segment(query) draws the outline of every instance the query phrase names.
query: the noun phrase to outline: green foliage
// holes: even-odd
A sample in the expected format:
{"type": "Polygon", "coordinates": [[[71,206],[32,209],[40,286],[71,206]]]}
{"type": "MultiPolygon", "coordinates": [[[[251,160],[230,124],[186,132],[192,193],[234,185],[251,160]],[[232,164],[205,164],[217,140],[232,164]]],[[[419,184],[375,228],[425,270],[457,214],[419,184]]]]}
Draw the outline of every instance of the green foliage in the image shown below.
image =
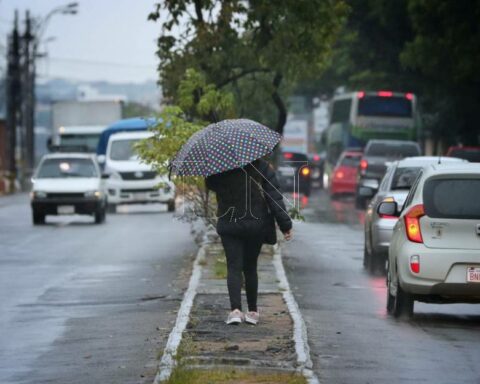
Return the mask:
{"type": "MultiPolygon", "coordinates": [[[[307,1],[281,0],[274,2],[266,0],[254,1],[232,0],[164,0],[149,17],[153,20],[162,20],[162,33],[158,40],[158,48],[160,80],[165,94],[174,102],[185,95],[179,93],[178,84],[188,68],[193,68],[204,75],[207,83],[212,83],[219,89],[225,89],[233,95],[237,111],[243,117],[255,117],[262,121],[275,121],[276,129],[281,132],[286,119],[286,106],[284,101],[290,87],[296,80],[320,73],[324,68],[347,11],[344,0],[311,0],[307,1]]],[[[210,102],[217,100],[215,95],[206,90],[210,102]]],[[[206,115],[202,105],[196,112],[206,115]]],[[[197,104],[194,93],[193,104],[197,104]]]]}
{"type": "Polygon", "coordinates": [[[153,108],[137,102],[127,102],[123,104],[122,113],[122,117],[125,118],[137,117],[142,116],[142,117],[155,115],[156,111],[153,108]]]}

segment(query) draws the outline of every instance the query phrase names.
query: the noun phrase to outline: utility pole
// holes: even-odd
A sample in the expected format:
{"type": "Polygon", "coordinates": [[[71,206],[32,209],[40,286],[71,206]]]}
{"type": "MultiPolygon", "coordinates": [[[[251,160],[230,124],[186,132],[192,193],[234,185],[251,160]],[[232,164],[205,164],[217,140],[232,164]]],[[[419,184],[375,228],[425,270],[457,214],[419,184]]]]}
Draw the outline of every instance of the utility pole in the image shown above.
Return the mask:
{"type": "Polygon", "coordinates": [[[15,188],[15,183],[17,175],[16,153],[17,141],[17,127],[19,126],[20,116],[21,83],[20,76],[20,39],[18,29],[18,12],[15,10],[14,25],[13,30],[8,40],[8,56],[7,79],[7,118],[8,156],[9,170],[10,192],[14,192],[15,188]]]}
{"type": "Polygon", "coordinates": [[[24,181],[32,174],[34,166],[34,111],[35,107],[34,102],[34,92],[35,82],[34,73],[35,53],[33,48],[35,37],[32,32],[32,21],[28,9],[25,15],[25,31],[23,35],[23,66],[22,70],[23,74],[22,78],[23,88],[23,106],[22,110],[24,135],[22,138],[22,146],[24,150],[22,155],[23,163],[23,175],[24,181]]]}

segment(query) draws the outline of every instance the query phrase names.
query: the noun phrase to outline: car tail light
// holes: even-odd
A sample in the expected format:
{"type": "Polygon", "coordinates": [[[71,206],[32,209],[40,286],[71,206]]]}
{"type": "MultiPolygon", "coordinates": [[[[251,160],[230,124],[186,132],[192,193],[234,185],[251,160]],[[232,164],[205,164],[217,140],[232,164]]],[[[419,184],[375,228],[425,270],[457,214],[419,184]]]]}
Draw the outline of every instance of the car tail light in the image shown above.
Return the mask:
{"type": "Polygon", "coordinates": [[[413,100],[414,96],[413,93],[406,93],[405,96],[405,98],[409,100],[413,100]]]}
{"type": "Polygon", "coordinates": [[[378,91],[377,95],[381,97],[391,97],[393,96],[393,92],[391,91],[378,91]]]}
{"type": "Polygon", "coordinates": [[[320,157],[318,154],[316,154],[313,156],[313,160],[316,161],[320,161],[321,158],[320,157]]]}
{"type": "Polygon", "coordinates": [[[287,159],[291,159],[293,158],[293,154],[288,152],[287,152],[283,154],[284,158],[287,159]]]}
{"type": "Polygon", "coordinates": [[[344,172],[342,171],[336,171],[335,174],[335,178],[340,179],[344,178],[344,172]]]}
{"type": "Polygon", "coordinates": [[[306,177],[310,175],[310,171],[311,172],[309,167],[303,167],[301,170],[301,174],[306,177]]]}
{"type": "Polygon", "coordinates": [[[357,97],[360,99],[365,97],[365,91],[361,91],[357,92],[357,97]]]}
{"type": "Polygon", "coordinates": [[[367,167],[368,169],[368,161],[364,159],[363,158],[360,162],[360,172],[363,176],[366,172],[367,167]]]}
{"type": "Polygon", "coordinates": [[[422,204],[414,206],[410,209],[404,217],[406,229],[407,236],[410,241],[418,243],[423,243],[423,240],[421,232],[420,223],[420,218],[425,215],[424,206],[422,204]]]}
{"type": "Polygon", "coordinates": [[[410,257],[410,268],[412,272],[417,274],[420,273],[420,259],[418,255],[414,255],[410,257]]]}

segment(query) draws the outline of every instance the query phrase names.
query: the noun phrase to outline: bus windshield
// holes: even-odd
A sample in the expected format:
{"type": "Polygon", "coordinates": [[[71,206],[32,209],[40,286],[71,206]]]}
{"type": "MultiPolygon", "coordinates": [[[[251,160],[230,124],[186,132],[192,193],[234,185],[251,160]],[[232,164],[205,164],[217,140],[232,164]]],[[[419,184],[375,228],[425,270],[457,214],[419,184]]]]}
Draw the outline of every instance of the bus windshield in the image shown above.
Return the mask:
{"type": "Polygon", "coordinates": [[[412,118],[412,101],[404,97],[395,97],[369,96],[367,95],[359,99],[358,108],[358,115],[361,116],[395,117],[412,118]]]}

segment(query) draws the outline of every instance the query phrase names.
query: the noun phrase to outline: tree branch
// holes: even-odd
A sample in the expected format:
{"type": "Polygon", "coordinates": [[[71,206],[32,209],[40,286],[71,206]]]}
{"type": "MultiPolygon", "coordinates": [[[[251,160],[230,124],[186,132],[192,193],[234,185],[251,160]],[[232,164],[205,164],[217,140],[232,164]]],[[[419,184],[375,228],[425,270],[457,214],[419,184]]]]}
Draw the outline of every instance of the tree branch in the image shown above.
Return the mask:
{"type": "Polygon", "coordinates": [[[204,22],[202,10],[203,3],[202,5],[202,0],[194,0],[195,10],[197,18],[197,22],[203,24],[204,22]]]}
{"type": "Polygon", "coordinates": [[[217,88],[222,88],[232,82],[238,80],[243,77],[250,74],[257,73],[266,73],[271,72],[271,70],[266,68],[254,68],[250,69],[246,69],[226,79],[218,84],[217,83],[217,88]]]}
{"type": "Polygon", "coordinates": [[[274,90],[271,95],[274,103],[278,110],[276,130],[279,134],[283,134],[283,129],[285,125],[287,118],[287,109],[285,104],[279,92],[279,88],[283,79],[283,74],[276,72],[273,80],[273,84],[274,90]]]}

